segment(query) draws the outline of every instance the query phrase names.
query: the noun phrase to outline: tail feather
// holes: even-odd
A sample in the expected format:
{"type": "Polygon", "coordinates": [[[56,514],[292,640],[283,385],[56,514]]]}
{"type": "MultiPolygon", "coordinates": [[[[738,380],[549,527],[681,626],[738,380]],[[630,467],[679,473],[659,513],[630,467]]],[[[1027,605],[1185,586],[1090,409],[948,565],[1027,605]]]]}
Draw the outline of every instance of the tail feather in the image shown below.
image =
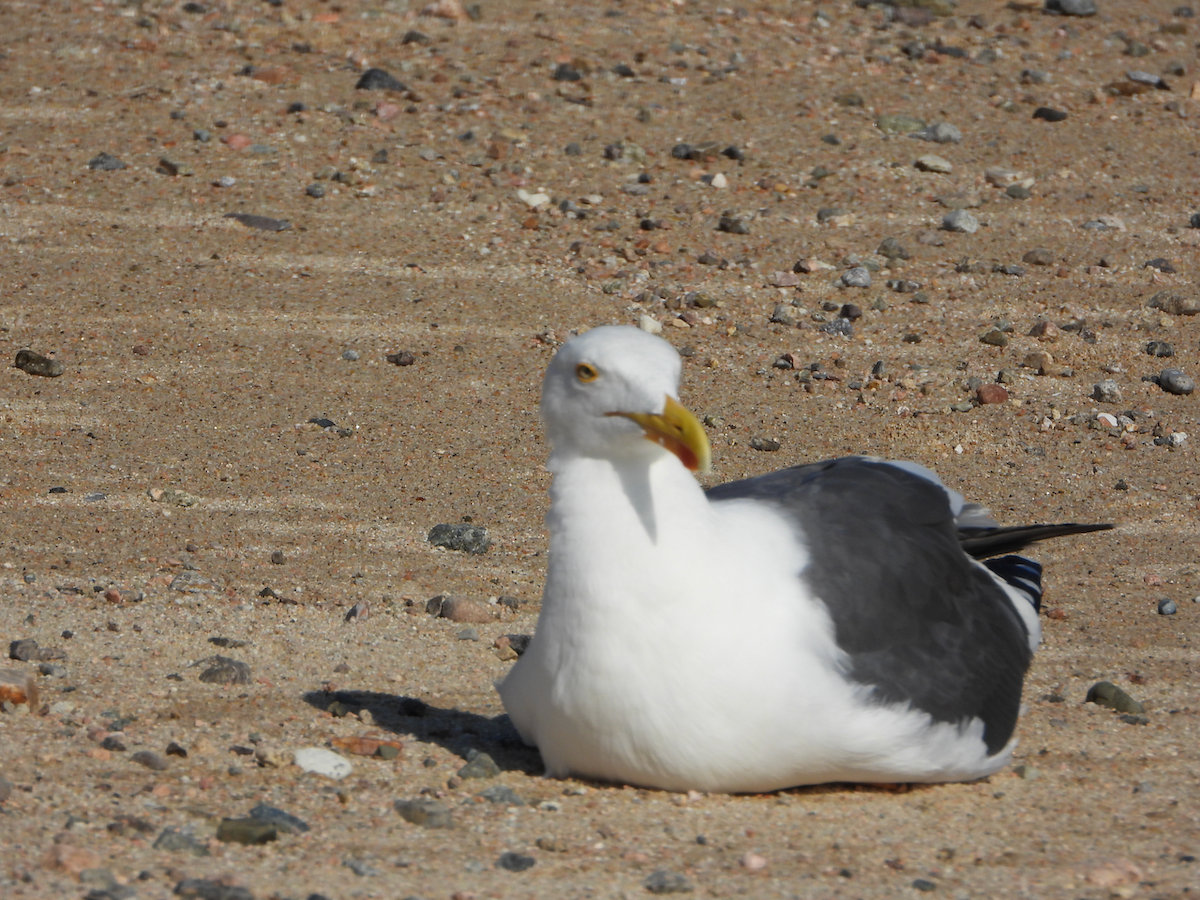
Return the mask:
{"type": "Polygon", "coordinates": [[[990,528],[960,527],[958,531],[962,550],[977,559],[1014,553],[1036,542],[1050,538],[1108,530],[1114,527],[1111,523],[1093,524],[1062,523],[990,528]]]}

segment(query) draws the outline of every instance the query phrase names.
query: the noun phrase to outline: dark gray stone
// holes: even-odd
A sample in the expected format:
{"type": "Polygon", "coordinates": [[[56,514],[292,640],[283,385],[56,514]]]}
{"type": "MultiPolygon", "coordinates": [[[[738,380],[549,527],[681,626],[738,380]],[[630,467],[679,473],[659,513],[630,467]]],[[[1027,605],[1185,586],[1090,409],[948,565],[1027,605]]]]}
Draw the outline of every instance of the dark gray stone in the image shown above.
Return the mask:
{"type": "Polygon", "coordinates": [[[463,779],[489,779],[498,776],[502,771],[491,756],[486,753],[480,752],[473,755],[466,764],[458,770],[457,775],[463,779]]]}
{"type": "Polygon", "coordinates": [[[1046,0],[1045,9],[1049,12],[1057,14],[1084,17],[1096,15],[1098,8],[1096,0],[1046,0]]]}
{"type": "Polygon", "coordinates": [[[164,850],[172,852],[185,852],[197,857],[206,857],[210,855],[209,848],[192,834],[171,828],[166,828],[160,834],[152,847],[157,850],[164,850]]]}
{"type": "Polygon", "coordinates": [[[198,678],[201,682],[216,684],[251,684],[251,669],[246,663],[219,655],[201,661],[193,665],[207,665],[198,678]]]}
{"type": "Polygon", "coordinates": [[[9,658],[18,661],[29,661],[36,658],[38,649],[38,645],[36,641],[32,639],[20,639],[11,642],[9,648],[9,658]]]}
{"type": "Polygon", "coordinates": [[[184,879],[177,884],[174,890],[175,894],[187,900],[255,900],[253,895],[247,888],[227,885],[219,882],[204,879],[184,879]]]}
{"type": "Polygon", "coordinates": [[[1135,700],[1123,690],[1110,682],[1104,681],[1094,684],[1088,691],[1085,700],[1114,710],[1118,712],[1140,715],[1144,714],[1145,710],[1143,704],[1135,700]]]}
{"type": "Polygon", "coordinates": [[[408,89],[406,85],[381,68],[372,67],[365,71],[356,83],[355,88],[359,90],[381,90],[395,92],[403,92],[408,89]]]}
{"type": "Polygon", "coordinates": [[[1169,342],[1153,340],[1148,342],[1145,348],[1145,353],[1150,356],[1161,358],[1168,358],[1174,356],[1174,351],[1172,346],[1169,342]]]}
{"type": "Polygon", "coordinates": [[[536,860],[532,857],[513,852],[506,852],[501,854],[496,863],[496,867],[515,873],[526,871],[536,865],[536,860]]]}
{"type": "Polygon", "coordinates": [[[278,840],[278,830],[273,823],[253,817],[243,818],[225,818],[221,820],[216,832],[217,839],[223,842],[247,845],[259,845],[278,840]]]}
{"type": "Polygon", "coordinates": [[[1164,598],[1158,602],[1157,611],[1160,615],[1167,616],[1175,615],[1177,612],[1177,605],[1171,598],[1164,598]]]}
{"type": "Polygon", "coordinates": [[[21,349],[16,355],[14,363],[15,367],[31,375],[46,377],[57,377],[65,373],[65,365],[60,361],[51,359],[28,349],[21,349]]]}
{"type": "Polygon", "coordinates": [[[524,806],[525,802],[516,792],[506,785],[494,785],[482,791],[477,795],[490,803],[507,806],[524,806]]]}
{"type": "Polygon", "coordinates": [[[88,168],[92,170],[101,171],[115,171],[127,168],[126,164],[116,157],[106,152],[101,152],[88,161],[88,168]]]}
{"type": "Polygon", "coordinates": [[[162,755],[154,751],[144,750],[134,753],[129,760],[153,771],[163,771],[167,769],[169,765],[168,760],[162,755]]]}
{"type": "Polygon", "coordinates": [[[690,893],[695,889],[690,881],[682,874],[662,869],[655,869],[643,882],[645,889],[652,894],[690,893]]]}
{"type": "Polygon", "coordinates": [[[1157,381],[1159,385],[1164,391],[1176,395],[1189,395],[1195,390],[1195,380],[1178,368],[1165,368],[1159,375],[1157,381]]]}
{"type": "Polygon", "coordinates": [[[443,523],[433,527],[428,535],[428,540],[432,545],[443,547],[447,549],[475,554],[485,553],[492,544],[484,527],[463,523],[443,523]]]}

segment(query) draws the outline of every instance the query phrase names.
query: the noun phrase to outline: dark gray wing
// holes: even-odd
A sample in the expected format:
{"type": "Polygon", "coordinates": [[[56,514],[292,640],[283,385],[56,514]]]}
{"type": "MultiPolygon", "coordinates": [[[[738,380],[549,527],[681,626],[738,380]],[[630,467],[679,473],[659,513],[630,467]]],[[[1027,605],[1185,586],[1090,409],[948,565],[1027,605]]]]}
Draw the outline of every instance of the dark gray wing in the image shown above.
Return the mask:
{"type": "Polygon", "coordinates": [[[965,552],[978,559],[1018,552],[1036,542],[1056,537],[1088,533],[1112,529],[1114,525],[1107,523],[1092,524],[1061,523],[989,528],[958,527],[959,542],[965,552]]]}
{"type": "Polygon", "coordinates": [[[1024,676],[1032,655],[1026,629],[1004,590],[962,550],[947,492],[942,486],[909,471],[859,456],[786,469],[712,488],[706,493],[711,501],[750,499],[772,504],[794,520],[811,554],[811,563],[799,574],[828,608],[835,626],[837,643],[850,656],[849,678],[873,688],[875,696],[883,702],[908,702],[940,721],[958,723],[977,716],[984,721],[987,751],[995,754],[1007,744],[1015,728],[1024,676]]]}

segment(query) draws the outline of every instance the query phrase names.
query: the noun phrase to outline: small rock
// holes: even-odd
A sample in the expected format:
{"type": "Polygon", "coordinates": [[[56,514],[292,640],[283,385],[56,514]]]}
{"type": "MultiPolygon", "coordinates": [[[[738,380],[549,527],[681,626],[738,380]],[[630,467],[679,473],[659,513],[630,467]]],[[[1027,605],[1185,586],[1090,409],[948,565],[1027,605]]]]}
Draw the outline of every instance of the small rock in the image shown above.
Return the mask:
{"type": "Polygon", "coordinates": [[[748,225],[743,219],[727,216],[721,216],[718,222],[717,230],[724,233],[743,235],[747,235],[751,232],[748,225]]]}
{"type": "Polygon", "coordinates": [[[13,789],[13,784],[6,779],[0,776],[0,804],[5,802],[11,797],[13,789]]]}
{"type": "Polygon", "coordinates": [[[1157,613],[1164,616],[1176,615],[1177,611],[1177,604],[1171,599],[1165,598],[1160,600],[1157,606],[1157,613]]]}
{"type": "Polygon", "coordinates": [[[910,136],[926,141],[938,143],[960,143],[963,138],[961,131],[955,126],[946,122],[939,122],[929,125],[920,131],[914,132],[910,136]]]}
{"type": "Polygon", "coordinates": [[[926,122],[905,114],[890,114],[881,116],[876,121],[876,127],[885,134],[900,135],[920,132],[926,128],[926,122]]]}
{"type": "Polygon", "coordinates": [[[1032,118],[1043,120],[1049,122],[1061,122],[1068,118],[1068,114],[1064,111],[1054,109],[1047,107],[1039,107],[1033,113],[1032,118]]]}
{"type": "Polygon", "coordinates": [[[92,170],[101,171],[115,171],[127,168],[126,164],[116,157],[106,152],[101,152],[87,162],[88,168],[92,170]]]}
{"type": "Polygon", "coordinates": [[[415,355],[408,351],[401,351],[397,353],[387,355],[385,358],[388,363],[399,366],[412,366],[415,362],[415,355]]]}
{"type": "Polygon", "coordinates": [[[662,869],[655,869],[643,882],[645,889],[652,894],[690,893],[694,890],[693,885],[683,874],[662,869]]]}
{"type": "Polygon", "coordinates": [[[366,70],[355,84],[355,88],[359,90],[381,90],[393,92],[403,92],[408,90],[407,86],[395,78],[384,69],[372,67],[366,70]]]}
{"type": "Polygon", "coordinates": [[[308,747],[294,751],[294,764],[303,771],[339,780],[348,776],[353,770],[351,763],[340,755],[328,749],[316,747],[308,747]]]}
{"type": "Polygon", "coordinates": [[[18,639],[10,643],[9,648],[9,658],[15,660],[24,662],[36,659],[38,652],[38,642],[32,639],[18,639]]]}
{"type": "Polygon", "coordinates": [[[345,361],[357,361],[360,359],[360,355],[356,350],[348,349],[342,352],[342,359],[345,361]]]}
{"type": "Polygon", "coordinates": [[[77,877],[85,870],[101,868],[101,857],[94,851],[67,843],[53,844],[42,859],[42,865],[47,869],[77,877]]]}
{"type": "Polygon", "coordinates": [[[1168,358],[1174,356],[1174,351],[1172,346],[1169,342],[1153,340],[1148,342],[1144,349],[1145,355],[1161,358],[1168,358]]]}
{"type": "Polygon", "coordinates": [[[278,840],[278,832],[276,826],[272,823],[252,817],[243,818],[225,818],[221,820],[216,832],[216,836],[219,841],[247,845],[259,845],[278,840]]]}
{"type": "Polygon", "coordinates": [[[254,214],[232,212],[225,214],[223,218],[231,219],[248,228],[273,232],[281,232],[291,229],[291,224],[286,220],[275,219],[270,217],[254,214]]]}
{"type": "Polygon", "coordinates": [[[134,753],[129,760],[153,771],[165,771],[169,766],[169,762],[165,757],[155,751],[145,750],[134,753]]]}
{"type": "Polygon", "coordinates": [[[57,360],[53,360],[27,349],[21,349],[16,355],[14,366],[30,375],[46,377],[58,377],[65,373],[65,365],[57,360]]]}
{"type": "Polygon", "coordinates": [[[923,892],[931,892],[936,890],[936,884],[928,879],[919,878],[912,881],[912,887],[918,891],[923,892]]]}
{"type": "Polygon", "coordinates": [[[394,807],[402,818],[411,823],[420,827],[431,828],[452,828],[453,824],[449,808],[437,801],[429,800],[398,800],[394,802],[394,807]]]}
{"type": "Polygon", "coordinates": [[[484,527],[463,523],[444,523],[433,526],[426,539],[433,545],[452,550],[476,554],[484,554],[492,544],[484,527]]]}
{"type": "Polygon", "coordinates": [[[638,316],[638,327],[649,334],[662,335],[662,324],[656,319],[649,315],[643,313],[638,316]]]}
{"type": "Polygon", "coordinates": [[[1107,379],[1098,383],[1093,386],[1092,397],[1099,402],[1108,403],[1120,403],[1123,395],[1117,382],[1112,379],[1107,379]]]}
{"type": "Polygon", "coordinates": [[[536,863],[535,858],[517,853],[513,852],[503,852],[496,862],[497,867],[514,873],[525,871],[533,867],[536,863]]]}
{"type": "Polygon", "coordinates": [[[1121,712],[1136,715],[1141,715],[1145,713],[1144,705],[1135,700],[1120,688],[1110,682],[1102,681],[1090,686],[1084,702],[1091,702],[1121,712]]]}
{"type": "Polygon", "coordinates": [[[871,272],[866,268],[861,266],[857,266],[849,269],[841,275],[840,280],[841,284],[846,287],[856,287],[865,288],[871,286],[871,272]]]}
{"type": "Polygon", "coordinates": [[[179,830],[172,828],[165,828],[153,844],[153,849],[187,853],[197,857],[205,857],[211,855],[208,847],[189,832],[179,830]]]}
{"type": "Polygon", "coordinates": [[[1046,266],[1054,265],[1056,261],[1055,255],[1051,250],[1044,248],[1036,248],[1026,252],[1022,258],[1023,262],[1033,265],[1046,266]]]}
{"type": "Polygon", "coordinates": [[[1143,264],[1142,268],[1153,268],[1166,274],[1175,274],[1176,270],[1170,261],[1164,258],[1159,257],[1147,261],[1143,264]]]}
{"type": "Polygon", "coordinates": [[[1061,329],[1051,321],[1047,320],[1041,320],[1034,325],[1028,333],[1028,336],[1035,337],[1040,341],[1052,343],[1056,342],[1059,338],[1061,334],[1061,329]]]}
{"type": "Polygon", "coordinates": [[[914,164],[915,168],[921,171],[942,174],[950,174],[953,170],[952,164],[947,160],[939,156],[929,154],[919,157],[914,164]]]}
{"type": "Polygon", "coordinates": [[[1011,184],[1005,190],[1005,195],[1012,199],[1021,200],[1031,199],[1032,193],[1028,187],[1020,184],[1011,184]]]}
{"type": "Polygon", "coordinates": [[[369,617],[369,605],[367,601],[359,601],[353,605],[349,611],[348,610],[343,619],[347,622],[352,622],[364,620],[369,617]]]}
{"type": "Polygon", "coordinates": [[[1176,395],[1189,395],[1194,391],[1195,387],[1194,379],[1179,369],[1173,368],[1166,368],[1158,375],[1157,382],[1164,391],[1176,395]]]}
{"type": "Polygon", "coordinates": [[[501,774],[501,769],[491,756],[487,753],[479,752],[465,765],[458,770],[457,775],[464,780],[471,779],[488,779],[496,777],[501,774]]]}
{"type": "Polygon", "coordinates": [[[1048,351],[1037,351],[1026,355],[1022,363],[1023,367],[1034,369],[1038,374],[1043,376],[1048,374],[1054,363],[1053,357],[1048,351]]]}
{"type": "Polygon", "coordinates": [[[964,209],[958,209],[944,215],[942,222],[942,229],[951,232],[973,234],[979,229],[979,222],[975,217],[964,209]]]}
{"type": "Polygon", "coordinates": [[[226,657],[218,655],[196,662],[193,666],[206,665],[199,677],[200,682],[214,684],[251,684],[251,669],[246,663],[226,657]]]}
{"type": "Polygon", "coordinates": [[[1046,0],[1045,9],[1050,12],[1065,15],[1084,17],[1095,15],[1099,9],[1095,0],[1046,0]]]}
{"type": "Polygon", "coordinates": [[[768,863],[767,859],[761,855],[748,850],[738,858],[738,863],[748,871],[760,871],[766,868],[768,863]]]}
{"type": "Polygon", "coordinates": [[[504,785],[494,785],[481,791],[476,795],[491,803],[511,807],[525,806],[525,801],[510,788],[504,785]]]}
{"type": "Polygon", "coordinates": [[[1200,298],[1192,297],[1186,297],[1180,294],[1169,291],[1162,291],[1152,296],[1147,305],[1148,307],[1158,309],[1170,315],[1179,315],[1190,316],[1200,313],[1200,298]]]}
{"type": "Polygon", "coordinates": [[[992,328],[980,337],[980,342],[989,345],[999,347],[1006,347],[1009,342],[1008,336],[1001,330],[997,328],[992,328]]]}
{"type": "Polygon", "coordinates": [[[979,386],[976,391],[976,398],[980,405],[985,405],[1005,403],[1009,400],[1009,395],[1007,391],[1002,385],[994,383],[987,383],[979,386]]]}
{"type": "Polygon", "coordinates": [[[770,438],[752,437],[749,442],[752,449],[763,452],[774,452],[779,450],[781,445],[779,441],[770,438]]]}
{"type": "Polygon", "coordinates": [[[184,879],[175,886],[174,893],[178,896],[190,900],[254,900],[253,894],[244,887],[228,885],[222,882],[203,879],[184,879]]]}

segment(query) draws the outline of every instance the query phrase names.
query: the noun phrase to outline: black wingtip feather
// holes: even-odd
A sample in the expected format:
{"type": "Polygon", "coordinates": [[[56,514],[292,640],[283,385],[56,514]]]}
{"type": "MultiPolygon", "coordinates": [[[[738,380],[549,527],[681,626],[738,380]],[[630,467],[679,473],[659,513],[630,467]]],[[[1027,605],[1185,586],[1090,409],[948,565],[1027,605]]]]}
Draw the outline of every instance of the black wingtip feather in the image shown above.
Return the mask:
{"type": "Polygon", "coordinates": [[[968,528],[959,530],[959,538],[963,551],[977,559],[981,559],[1018,552],[1034,543],[1051,538],[1109,530],[1115,527],[1110,523],[1085,524],[1071,523],[1043,524],[995,528],[968,528]]]}

